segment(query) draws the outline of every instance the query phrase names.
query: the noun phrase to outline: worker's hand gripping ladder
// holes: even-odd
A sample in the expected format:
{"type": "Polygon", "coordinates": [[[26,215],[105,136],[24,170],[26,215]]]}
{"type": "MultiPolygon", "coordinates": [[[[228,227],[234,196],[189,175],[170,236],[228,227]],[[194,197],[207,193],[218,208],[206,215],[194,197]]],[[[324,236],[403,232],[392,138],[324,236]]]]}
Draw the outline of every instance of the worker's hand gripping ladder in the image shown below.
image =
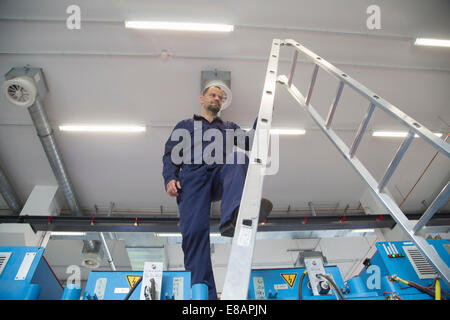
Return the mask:
{"type": "Polygon", "coordinates": [[[303,109],[307,112],[326,135],[367,184],[379,201],[408,236],[445,282],[450,286],[450,272],[449,268],[432,247],[419,233],[431,218],[446,202],[450,193],[450,182],[446,185],[415,225],[407,218],[395,202],[384,190],[402,158],[416,134],[426,142],[446,156],[450,158],[450,145],[436,136],[432,132],[391,104],[322,58],[295,41],[290,39],[286,40],[274,39],[272,45],[254,140],[239,213],[222,295],[222,299],[236,299],[243,300],[247,298],[254,244],[256,236],[260,201],[262,193],[264,172],[267,160],[275,87],[277,82],[283,85],[303,109]],[[410,130],[398,149],[379,183],[360,161],[354,156],[357,150],[373,112],[378,107],[410,130]],[[341,95],[345,86],[349,87],[367,99],[369,103],[369,108],[359,128],[352,144],[349,148],[331,128],[332,121],[341,95]],[[326,120],[323,119],[310,103],[319,67],[339,80],[336,96],[332,103],[326,120]],[[303,55],[314,64],[314,68],[306,99],[292,83],[299,53],[303,55]],[[289,77],[282,75],[277,77],[277,70],[280,46],[290,46],[295,49],[293,61],[289,77]]]}

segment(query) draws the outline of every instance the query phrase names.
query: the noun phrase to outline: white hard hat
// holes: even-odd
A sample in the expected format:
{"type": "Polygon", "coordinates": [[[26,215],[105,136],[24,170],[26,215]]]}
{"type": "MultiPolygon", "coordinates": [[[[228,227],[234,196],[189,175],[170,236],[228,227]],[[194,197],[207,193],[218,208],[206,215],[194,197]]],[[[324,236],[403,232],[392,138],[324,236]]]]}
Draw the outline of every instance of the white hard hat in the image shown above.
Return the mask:
{"type": "Polygon", "coordinates": [[[232,94],[231,90],[223,81],[219,80],[212,80],[208,82],[207,82],[202,91],[212,86],[216,86],[221,88],[224,93],[223,98],[222,104],[221,111],[225,109],[231,104],[232,98],[232,94]]]}

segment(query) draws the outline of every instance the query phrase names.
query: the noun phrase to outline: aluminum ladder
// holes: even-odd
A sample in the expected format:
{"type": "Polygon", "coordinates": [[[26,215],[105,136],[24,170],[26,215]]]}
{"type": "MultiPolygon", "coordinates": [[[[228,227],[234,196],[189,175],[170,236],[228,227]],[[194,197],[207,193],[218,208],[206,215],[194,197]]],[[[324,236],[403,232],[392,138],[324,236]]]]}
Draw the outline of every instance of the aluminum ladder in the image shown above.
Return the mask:
{"type": "Polygon", "coordinates": [[[446,156],[450,158],[450,144],[440,139],[429,130],[394,106],[319,56],[292,39],[273,39],[268,64],[255,134],[250,155],[250,160],[240,206],[235,233],[233,240],[221,300],[247,300],[254,246],[257,231],[260,203],[262,195],[264,172],[268,164],[268,156],[274,97],[277,83],[283,85],[297,102],[310,116],[362,178],[382,205],[412,241],[445,282],[450,286],[450,273],[449,268],[432,247],[419,233],[424,226],[447,200],[450,192],[449,182],[430,205],[416,224],[410,221],[395,202],[388,194],[383,192],[399,163],[416,134],[430,145],[446,156]],[[408,127],[409,131],[387,168],[382,178],[378,183],[365,166],[354,156],[372,115],[376,107],[378,107],[403,125],[408,127]],[[368,100],[369,107],[365,116],[360,125],[352,144],[349,148],[338,135],[330,128],[340,97],[345,86],[355,91],[368,100]],[[332,103],[326,120],[323,119],[310,103],[319,68],[334,76],[338,81],[337,93],[332,103]],[[305,56],[307,60],[314,64],[314,68],[306,99],[292,83],[299,53],[305,56]],[[288,46],[295,49],[292,65],[289,77],[283,75],[277,76],[280,50],[282,46],[288,46]]]}

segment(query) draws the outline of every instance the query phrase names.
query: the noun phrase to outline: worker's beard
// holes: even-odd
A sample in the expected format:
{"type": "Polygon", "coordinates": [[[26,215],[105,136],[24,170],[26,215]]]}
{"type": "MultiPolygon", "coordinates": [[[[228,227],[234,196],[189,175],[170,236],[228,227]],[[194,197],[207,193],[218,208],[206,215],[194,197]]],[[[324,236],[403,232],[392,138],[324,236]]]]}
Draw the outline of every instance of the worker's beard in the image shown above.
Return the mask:
{"type": "Polygon", "coordinates": [[[219,105],[215,104],[211,104],[207,106],[207,110],[211,112],[212,114],[217,115],[220,110],[221,109],[219,105]]]}

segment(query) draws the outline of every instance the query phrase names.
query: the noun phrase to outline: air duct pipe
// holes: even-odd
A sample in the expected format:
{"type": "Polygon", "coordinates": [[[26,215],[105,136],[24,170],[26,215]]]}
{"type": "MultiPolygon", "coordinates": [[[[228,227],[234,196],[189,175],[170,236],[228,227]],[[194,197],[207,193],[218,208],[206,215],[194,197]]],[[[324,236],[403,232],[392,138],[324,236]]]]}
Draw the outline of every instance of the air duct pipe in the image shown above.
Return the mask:
{"type": "Polygon", "coordinates": [[[61,156],[57,147],[53,132],[53,130],[50,125],[45,111],[43,106],[39,100],[36,100],[34,104],[28,108],[30,114],[38,135],[47,157],[56,179],[65,197],[70,210],[74,216],[82,216],[83,214],[77,200],[70,180],[68,176],[61,156]]]}
{"type": "Polygon", "coordinates": [[[0,192],[8,206],[13,212],[14,215],[19,215],[21,211],[23,206],[19,200],[11,184],[10,183],[1,167],[0,168],[0,192]]]}

